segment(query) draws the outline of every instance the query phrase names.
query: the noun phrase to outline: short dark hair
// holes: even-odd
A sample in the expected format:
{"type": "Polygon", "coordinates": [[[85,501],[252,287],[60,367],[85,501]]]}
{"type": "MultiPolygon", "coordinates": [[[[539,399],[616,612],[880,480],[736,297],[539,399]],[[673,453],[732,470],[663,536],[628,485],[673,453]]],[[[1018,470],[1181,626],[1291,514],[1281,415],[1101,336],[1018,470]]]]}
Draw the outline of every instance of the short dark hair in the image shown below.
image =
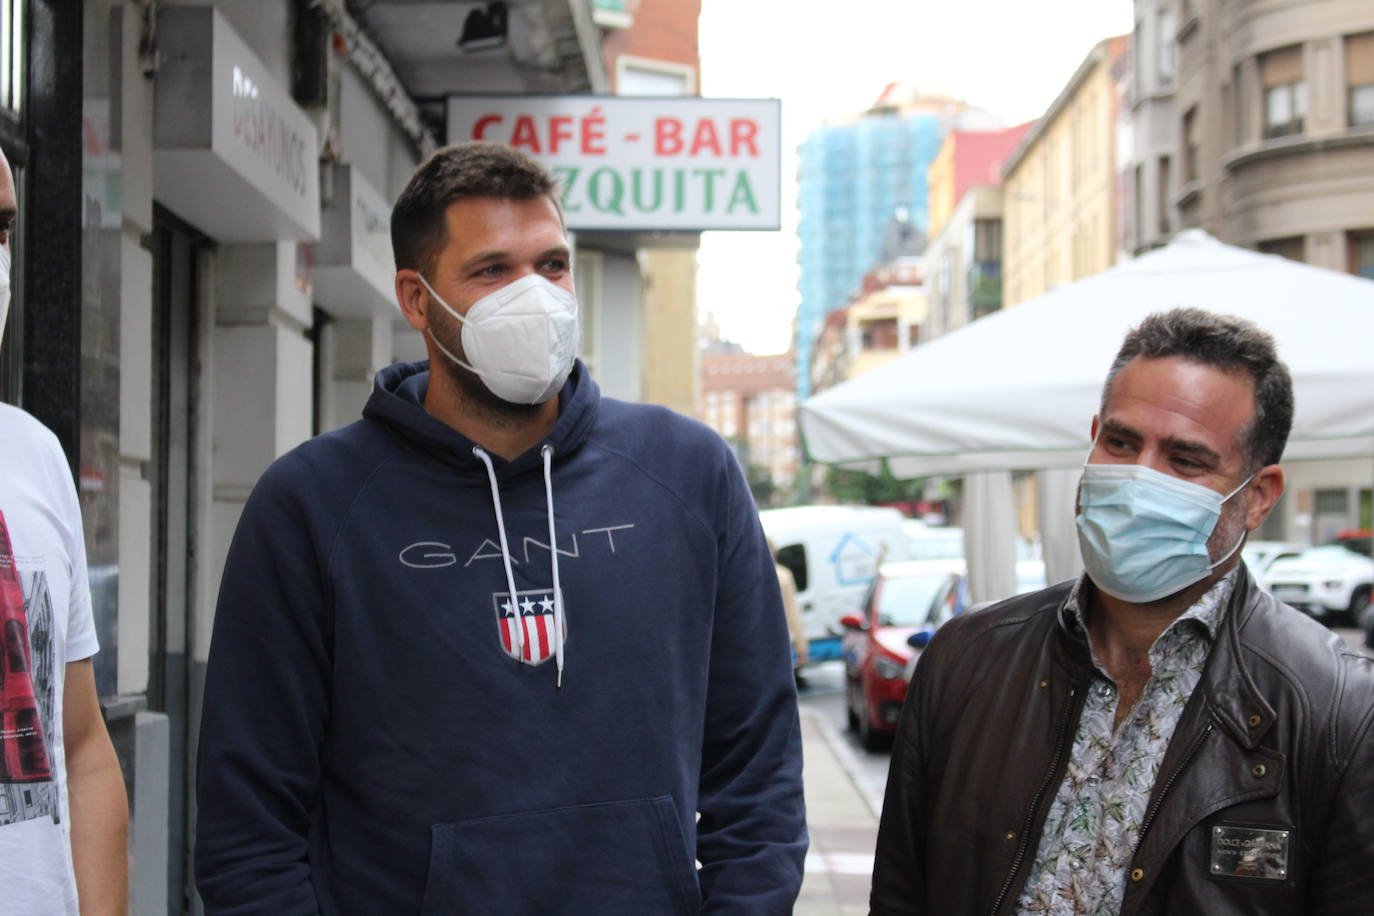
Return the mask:
{"type": "Polygon", "coordinates": [[[1290,372],[1279,359],[1273,337],[1248,321],[1232,316],[1218,315],[1194,308],[1179,308],[1151,315],[1128,333],[1109,371],[1102,391],[1101,414],[1105,414],[1112,383],[1122,368],[1136,357],[1154,358],[1179,357],[1228,372],[1249,375],[1254,387],[1254,419],[1241,434],[1241,446],[1247,458],[1249,473],[1280,460],[1292,426],[1294,402],[1290,372]]]}
{"type": "Polygon", "coordinates": [[[429,273],[447,239],[445,213],[452,201],[469,197],[484,197],[502,200],[528,200],[547,195],[561,214],[555,180],[539,163],[524,153],[496,143],[474,141],[447,146],[438,150],[418,167],[393,207],[390,226],[394,258],[398,269],[411,269],[429,273]]]}

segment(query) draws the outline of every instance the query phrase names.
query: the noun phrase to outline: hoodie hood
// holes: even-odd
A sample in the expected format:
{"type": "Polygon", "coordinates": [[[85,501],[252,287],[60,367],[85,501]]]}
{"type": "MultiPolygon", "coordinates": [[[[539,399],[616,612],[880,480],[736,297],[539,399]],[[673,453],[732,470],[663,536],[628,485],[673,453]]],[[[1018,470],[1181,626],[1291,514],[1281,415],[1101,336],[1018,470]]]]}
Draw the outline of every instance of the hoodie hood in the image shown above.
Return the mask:
{"type": "MultiPolygon", "coordinates": [[[[425,410],[424,403],[430,379],[428,360],[393,364],[377,374],[372,392],[363,410],[364,417],[383,423],[417,449],[465,474],[486,477],[486,468],[473,452],[476,443],[425,410]]],[[[579,359],[558,395],[559,417],[547,436],[513,461],[507,461],[495,455],[490,456],[498,479],[506,480],[542,473],[542,451],[545,445],[552,446],[555,464],[560,462],[581,447],[595,423],[600,399],[600,390],[579,359]]]]}

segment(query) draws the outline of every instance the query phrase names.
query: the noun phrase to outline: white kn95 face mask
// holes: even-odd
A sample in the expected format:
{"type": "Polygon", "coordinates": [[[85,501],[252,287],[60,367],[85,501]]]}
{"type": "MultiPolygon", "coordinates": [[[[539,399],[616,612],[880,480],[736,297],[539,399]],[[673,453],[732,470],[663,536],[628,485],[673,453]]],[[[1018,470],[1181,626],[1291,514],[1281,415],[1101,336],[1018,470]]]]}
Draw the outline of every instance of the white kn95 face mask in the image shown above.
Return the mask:
{"type": "Polygon", "coordinates": [[[461,344],[466,360],[460,359],[428,331],[436,346],[451,360],[475,373],[498,398],[516,404],[542,404],[558,394],[573,367],[580,340],[578,304],[575,295],[538,274],[528,274],[476,301],[463,316],[438,295],[422,274],[419,279],[435,301],[461,323],[461,344]]]}

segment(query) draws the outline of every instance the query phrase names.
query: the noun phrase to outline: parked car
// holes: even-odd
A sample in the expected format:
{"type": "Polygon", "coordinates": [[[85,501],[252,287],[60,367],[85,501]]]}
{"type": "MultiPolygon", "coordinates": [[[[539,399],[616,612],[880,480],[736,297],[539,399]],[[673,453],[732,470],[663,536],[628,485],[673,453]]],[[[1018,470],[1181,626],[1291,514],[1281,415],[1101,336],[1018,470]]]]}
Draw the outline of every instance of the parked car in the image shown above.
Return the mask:
{"type": "Polygon", "coordinates": [[[1327,545],[1308,549],[1295,557],[1275,560],[1261,578],[1261,585],[1278,599],[1308,613],[1329,625],[1364,626],[1370,605],[1371,594],[1374,590],[1374,561],[1340,546],[1327,545]]]}
{"type": "Polygon", "coordinates": [[[797,588],[797,599],[809,648],[809,662],[814,663],[839,658],[841,649],[841,616],[857,614],[880,562],[908,559],[908,542],[903,533],[903,515],[894,508],[860,506],[801,506],[760,511],[759,515],[764,532],[777,547],[777,561],[791,571],[797,588]]]}
{"type": "Polygon", "coordinates": [[[859,615],[845,616],[841,622],[845,628],[842,653],[844,658],[847,725],[857,730],[864,748],[875,750],[887,745],[895,731],[909,680],[910,662],[942,623],[964,610],[967,604],[965,565],[963,559],[937,559],[884,564],[876,576],[859,615]]]}
{"type": "MultiPolygon", "coordinates": [[[[907,520],[902,524],[908,540],[909,556],[913,560],[950,559],[965,559],[964,531],[961,527],[929,526],[917,520],[907,520]]],[[[1016,559],[1015,572],[1016,594],[1023,594],[1044,588],[1047,583],[1044,564],[1039,543],[1028,538],[1018,536],[1015,543],[1016,559]]]]}
{"type": "Polygon", "coordinates": [[[1366,557],[1371,556],[1371,543],[1374,539],[1370,528],[1354,528],[1339,531],[1330,543],[1339,545],[1366,557]]]}
{"type": "Polygon", "coordinates": [[[1273,562],[1279,559],[1287,559],[1295,557],[1309,549],[1312,545],[1290,542],[1257,540],[1247,542],[1241,551],[1242,558],[1252,576],[1260,580],[1273,562]]]}

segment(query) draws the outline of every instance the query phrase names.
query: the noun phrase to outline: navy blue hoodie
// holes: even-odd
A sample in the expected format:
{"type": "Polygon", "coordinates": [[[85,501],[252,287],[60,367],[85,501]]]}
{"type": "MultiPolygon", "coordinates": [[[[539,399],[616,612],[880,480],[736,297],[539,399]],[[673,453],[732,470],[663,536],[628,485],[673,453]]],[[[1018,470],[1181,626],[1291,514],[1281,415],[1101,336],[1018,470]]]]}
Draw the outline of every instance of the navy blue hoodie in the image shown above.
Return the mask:
{"type": "Polygon", "coordinates": [[[799,731],[786,625],[772,563],[739,465],[717,435],[667,410],[604,399],[580,363],[560,394],[560,416],[544,443],[509,463],[493,457],[516,592],[530,616],[532,661],[551,653],[552,618],[537,613],[553,594],[543,444],[553,446],[551,480],[566,638],[561,688],[553,662],[521,665],[510,652],[508,586],[491,486],[471,441],[423,410],[427,368],[419,362],[384,370],[359,422],[301,445],[268,468],[244,508],[224,571],[208,666],[198,761],[197,881],[208,914],[592,914],[789,913],[801,882],[805,846],[799,731]]]}

